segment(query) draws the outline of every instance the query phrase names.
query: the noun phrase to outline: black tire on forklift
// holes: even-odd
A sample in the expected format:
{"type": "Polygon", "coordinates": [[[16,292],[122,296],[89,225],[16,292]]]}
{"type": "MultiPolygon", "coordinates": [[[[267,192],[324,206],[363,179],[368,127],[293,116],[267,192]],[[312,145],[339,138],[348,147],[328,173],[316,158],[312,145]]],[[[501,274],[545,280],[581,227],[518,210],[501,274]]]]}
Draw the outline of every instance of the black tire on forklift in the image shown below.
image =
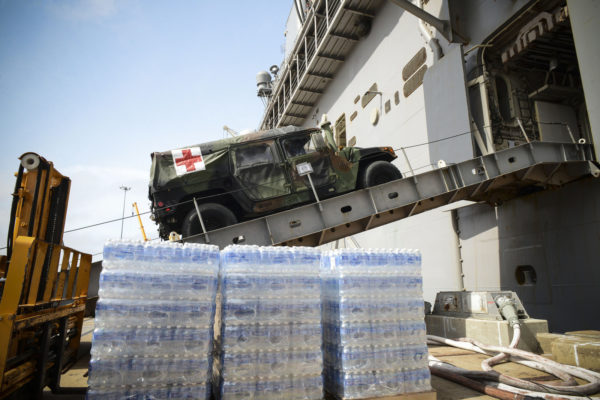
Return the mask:
{"type": "Polygon", "coordinates": [[[402,178],[402,174],[400,172],[394,165],[387,161],[379,160],[380,161],[375,161],[368,165],[362,174],[360,183],[363,188],[374,186],[402,178]]]}
{"type": "MultiPolygon", "coordinates": [[[[206,230],[210,231],[232,225],[237,223],[237,218],[231,210],[224,206],[216,203],[205,203],[198,205],[206,230]]],[[[192,207],[185,217],[182,224],[182,235],[184,238],[190,236],[203,233],[202,228],[197,213],[196,208],[192,207]]]]}

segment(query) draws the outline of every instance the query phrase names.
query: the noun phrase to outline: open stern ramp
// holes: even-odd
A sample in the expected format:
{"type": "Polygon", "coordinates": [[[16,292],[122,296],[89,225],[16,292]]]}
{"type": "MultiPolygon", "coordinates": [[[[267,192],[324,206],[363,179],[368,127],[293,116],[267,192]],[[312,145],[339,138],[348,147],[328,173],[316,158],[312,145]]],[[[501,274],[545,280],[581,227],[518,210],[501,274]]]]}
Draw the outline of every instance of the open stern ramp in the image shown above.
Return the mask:
{"type": "Polygon", "coordinates": [[[208,233],[208,240],[204,234],[184,238],[185,242],[212,243],[222,248],[230,244],[238,244],[304,246],[317,246],[384,225],[419,213],[462,200],[481,201],[497,204],[518,196],[551,187],[557,187],[586,176],[600,177],[600,170],[594,161],[593,148],[591,144],[532,142],[526,144],[380,185],[266,216],[213,231],[208,233]]]}

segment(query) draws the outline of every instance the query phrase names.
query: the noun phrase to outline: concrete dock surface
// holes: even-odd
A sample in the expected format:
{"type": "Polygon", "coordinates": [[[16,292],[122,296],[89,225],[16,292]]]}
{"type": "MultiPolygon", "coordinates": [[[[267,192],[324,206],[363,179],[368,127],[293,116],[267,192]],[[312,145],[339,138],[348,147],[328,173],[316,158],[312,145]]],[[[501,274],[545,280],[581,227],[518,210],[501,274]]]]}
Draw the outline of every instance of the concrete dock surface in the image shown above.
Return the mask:
{"type": "MultiPolygon", "coordinates": [[[[84,322],[83,326],[80,351],[80,357],[76,364],[62,376],[61,381],[61,387],[87,387],[87,375],[90,357],[90,352],[94,322],[93,318],[87,318],[84,322]]],[[[429,353],[441,360],[466,369],[479,370],[482,361],[488,357],[484,355],[448,346],[429,346],[429,353]]],[[[488,396],[450,381],[432,375],[431,385],[437,393],[437,400],[472,399],[494,399],[488,396]]],[[[497,371],[524,379],[546,383],[553,383],[553,377],[543,372],[512,362],[507,362],[494,367],[497,371]]],[[[44,399],[65,400],[85,400],[85,395],[63,395],[53,394],[47,387],[44,393],[44,399]]],[[[598,393],[592,398],[600,398],[600,393],[598,393]]]]}

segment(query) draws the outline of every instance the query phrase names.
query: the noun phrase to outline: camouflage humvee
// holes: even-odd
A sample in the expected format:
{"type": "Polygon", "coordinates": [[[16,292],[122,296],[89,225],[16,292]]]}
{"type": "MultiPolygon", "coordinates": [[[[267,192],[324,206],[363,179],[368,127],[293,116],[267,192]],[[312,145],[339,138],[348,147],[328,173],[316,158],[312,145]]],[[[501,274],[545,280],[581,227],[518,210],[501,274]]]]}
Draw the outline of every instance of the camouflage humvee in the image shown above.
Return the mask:
{"type": "Polygon", "coordinates": [[[397,157],[391,147],[360,148],[336,146],[330,124],[326,122],[321,129],[290,127],[275,129],[197,145],[182,149],[153,153],[149,191],[153,220],[158,224],[161,238],[168,239],[170,232],[174,231],[186,237],[203,232],[194,202],[196,200],[206,230],[210,231],[260,216],[295,207],[315,200],[308,178],[297,171],[309,163],[313,171],[310,176],[319,198],[323,199],[366,187],[401,178],[400,171],[390,163],[397,157]]]}

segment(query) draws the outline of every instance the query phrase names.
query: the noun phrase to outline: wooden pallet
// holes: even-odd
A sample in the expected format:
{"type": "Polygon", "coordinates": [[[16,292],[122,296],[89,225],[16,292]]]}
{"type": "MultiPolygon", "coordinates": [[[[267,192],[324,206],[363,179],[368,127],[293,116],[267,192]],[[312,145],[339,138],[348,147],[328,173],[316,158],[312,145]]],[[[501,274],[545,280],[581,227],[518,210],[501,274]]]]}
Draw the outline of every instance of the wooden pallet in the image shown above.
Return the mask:
{"type": "MultiPolygon", "coordinates": [[[[410,393],[397,395],[378,397],[373,397],[361,399],[362,400],[436,400],[437,396],[435,391],[427,391],[429,392],[424,392],[410,393]]],[[[338,397],[327,392],[325,392],[325,400],[344,400],[346,399],[339,399],[338,397]]]]}

